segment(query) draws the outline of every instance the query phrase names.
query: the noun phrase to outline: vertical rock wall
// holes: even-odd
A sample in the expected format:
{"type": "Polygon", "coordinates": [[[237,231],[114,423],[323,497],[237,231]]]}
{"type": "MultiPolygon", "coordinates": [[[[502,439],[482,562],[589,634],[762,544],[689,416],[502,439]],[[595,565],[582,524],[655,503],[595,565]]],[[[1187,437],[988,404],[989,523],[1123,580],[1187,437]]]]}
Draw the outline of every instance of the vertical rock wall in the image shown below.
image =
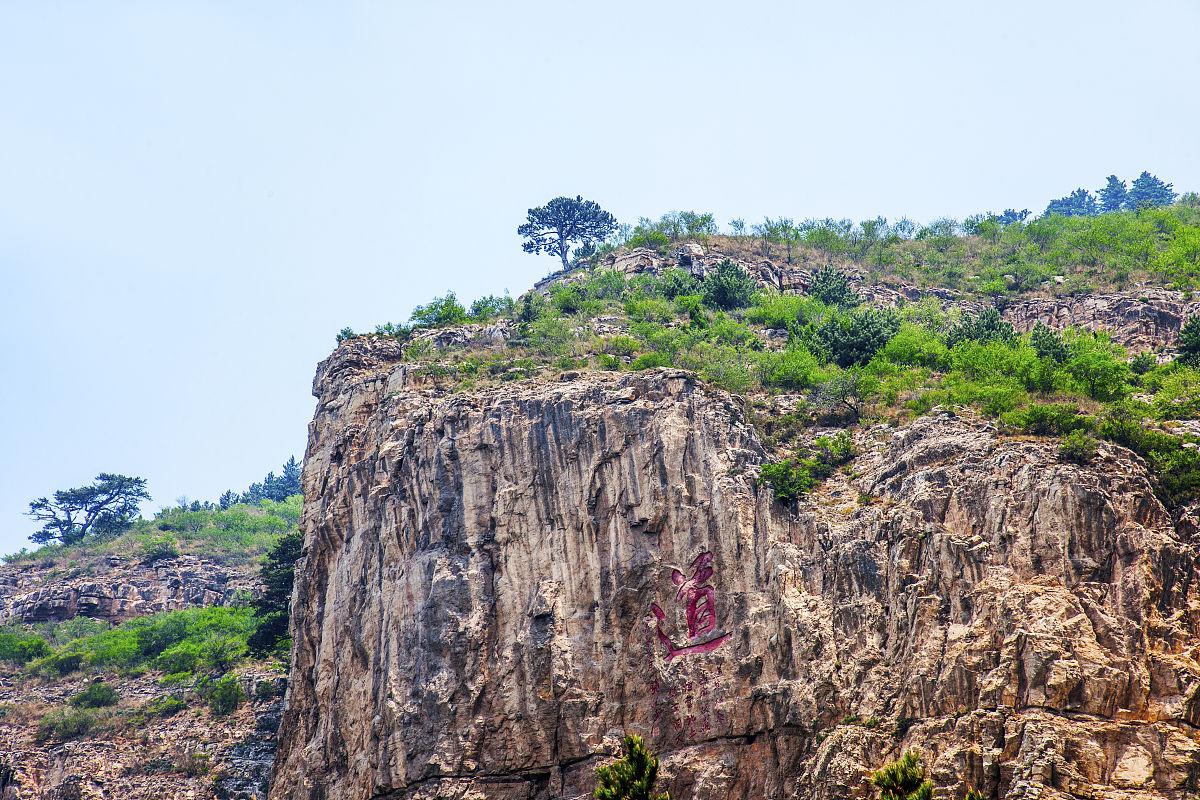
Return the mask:
{"type": "Polygon", "coordinates": [[[469,394],[435,396],[412,384],[394,343],[367,339],[346,342],[319,371],[305,475],[305,553],[294,598],[294,665],[271,797],[323,800],[580,797],[623,731],[641,733],[664,755],[664,779],[676,798],[865,797],[864,772],[910,745],[923,748],[941,785],[1009,797],[1182,797],[1195,790],[1199,747],[1195,525],[1173,521],[1155,498],[1141,464],[1127,452],[1107,445],[1092,468],[1059,464],[1049,443],[1004,440],[982,422],[945,416],[861,432],[854,477],[837,476],[794,510],[780,506],[754,484],[763,451],[735,401],[678,372],[572,376],[555,383],[519,383],[469,394]]]}

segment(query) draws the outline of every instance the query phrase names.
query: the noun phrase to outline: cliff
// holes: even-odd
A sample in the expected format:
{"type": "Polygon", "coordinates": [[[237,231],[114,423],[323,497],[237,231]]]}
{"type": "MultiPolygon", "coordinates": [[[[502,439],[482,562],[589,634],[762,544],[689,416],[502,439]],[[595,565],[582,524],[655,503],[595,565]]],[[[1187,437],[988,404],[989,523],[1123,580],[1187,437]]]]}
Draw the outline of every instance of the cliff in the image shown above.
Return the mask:
{"type": "Polygon", "coordinates": [[[173,558],[150,560],[118,556],[96,557],[72,564],[66,556],[38,561],[26,561],[0,566],[0,624],[60,621],[82,616],[117,623],[139,616],[190,607],[229,604],[240,595],[251,596],[259,589],[255,565],[223,565],[209,559],[186,555],[173,558]]]}
{"type": "Polygon", "coordinates": [[[674,798],[867,797],[866,772],[910,746],[922,748],[937,783],[957,798],[968,785],[998,797],[1180,798],[1195,793],[1200,764],[1196,519],[1192,509],[1164,509],[1140,459],[1107,442],[1087,467],[1061,462],[1054,441],[1006,436],[978,418],[935,413],[902,426],[859,428],[855,463],[793,506],[781,504],[755,478],[767,452],[738,400],[673,369],[629,374],[567,372],[554,382],[522,382],[456,394],[441,393],[415,380],[395,341],[367,337],[346,342],[318,370],[305,473],[305,550],[293,601],[293,663],[271,796],[277,800],[583,797],[623,731],[639,733],[663,756],[662,779],[674,798]]]}

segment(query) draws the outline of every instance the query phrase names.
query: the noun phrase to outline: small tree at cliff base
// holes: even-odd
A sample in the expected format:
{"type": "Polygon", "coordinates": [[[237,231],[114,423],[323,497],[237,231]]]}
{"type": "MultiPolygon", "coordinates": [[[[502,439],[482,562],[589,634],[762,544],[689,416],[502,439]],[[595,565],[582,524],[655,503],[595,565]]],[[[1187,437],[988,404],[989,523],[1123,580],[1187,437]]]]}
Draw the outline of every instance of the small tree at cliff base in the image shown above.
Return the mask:
{"type": "Polygon", "coordinates": [[[295,565],[302,554],[303,540],[299,531],[293,531],[281,537],[267,554],[260,570],[260,577],[264,587],[263,594],[253,603],[258,620],[255,631],[249,637],[248,644],[252,652],[265,654],[277,649],[288,636],[290,602],[294,581],[295,565]]]}
{"type": "Polygon", "coordinates": [[[31,502],[28,515],[42,524],[42,528],[30,536],[32,541],[41,544],[57,541],[64,545],[76,544],[89,536],[100,537],[115,536],[130,527],[142,501],[152,499],[146,490],[146,479],[102,472],[93,484],[81,487],[56,491],[52,499],[43,497],[31,502]]]}
{"type": "Polygon", "coordinates": [[[899,759],[886,765],[871,775],[870,782],[880,791],[880,800],[932,800],[933,786],[932,782],[926,778],[926,773],[918,751],[908,750],[899,759]]]}
{"type": "Polygon", "coordinates": [[[544,253],[559,256],[564,271],[570,268],[569,256],[572,243],[587,246],[604,239],[617,228],[616,219],[595,202],[583,200],[580,195],[575,198],[563,197],[554,198],[544,206],[528,210],[526,222],[518,227],[517,232],[523,237],[522,248],[527,253],[544,253]]]}
{"type": "Polygon", "coordinates": [[[668,793],[656,794],[654,790],[659,763],[658,758],[651,754],[640,737],[633,735],[626,735],[623,740],[623,755],[607,766],[598,767],[596,771],[597,783],[593,796],[596,800],[669,800],[668,793]]]}

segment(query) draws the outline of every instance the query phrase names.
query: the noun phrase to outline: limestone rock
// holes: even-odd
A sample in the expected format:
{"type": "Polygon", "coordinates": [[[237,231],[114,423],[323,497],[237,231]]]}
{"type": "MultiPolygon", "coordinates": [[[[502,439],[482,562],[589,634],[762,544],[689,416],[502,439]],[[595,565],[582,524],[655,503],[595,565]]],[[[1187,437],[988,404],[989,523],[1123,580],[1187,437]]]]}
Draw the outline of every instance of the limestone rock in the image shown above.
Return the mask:
{"type": "Polygon", "coordinates": [[[12,622],[29,623],[64,620],[84,616],[115,623],[138,616],[196,606],[230,604],[240,595],[252,596],[258,589],[257,568],[253,565],[223,565],[204,558],[185,556],[148,562],[135,558],[109,556],[86,559],[74,564],[54,559],[35,563],[21,562],[0,566],[0,624],[12,622]]]}
{"type": "Polygon", "coordinates": [[[1200,750],[1200,664],[1197,660],[1197,528],[1189,511],[1176,519],[1157,501],[1143,464],[1128,451],[1106,443],[1088,467],[1058,462],[1055,442],[1005,439],[986,422],[946,414],[859,431],[853,477],[838,474],[792,509],[775,502],[755,476],[766,454],[738,401],[675,370],[620,375],[580,373],[572,381],[518,384],[437,398],[406,390],[399,350],[359,340],[345,343],[318,371],[305,472],[305,556],[298,570],[293,612],[295,650],[271,797],[280,800],[586,797],[595,766],[610,756],[623,730],[641,734],[663,755],[662,779],[674,798],[859,798],[869,796],[865,774],[906,747],[921,747],[938,783],[959,797],[968,785],[1000,798],[1180,798],[1195,793],[1200,750]]]}

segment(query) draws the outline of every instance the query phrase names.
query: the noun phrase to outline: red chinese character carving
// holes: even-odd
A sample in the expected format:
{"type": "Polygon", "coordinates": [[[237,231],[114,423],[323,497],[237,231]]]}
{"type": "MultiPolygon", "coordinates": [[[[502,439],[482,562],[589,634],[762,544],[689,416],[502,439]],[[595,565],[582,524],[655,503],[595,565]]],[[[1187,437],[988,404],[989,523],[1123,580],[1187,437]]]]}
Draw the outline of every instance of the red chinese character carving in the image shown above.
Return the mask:
{"type": "Polygon", "coordinates": [[[677,648],[661,627],[667,616],[657,603],[651,603],[651,610],[656,619],[655,628],[657,637],[666,650],[666,656],[669,661],[679,656],[712,652],[729,638],[729,633],[713,635],[717,625],[715,595],[715,589],[706,582],[715,574],[711,564],[714,555],[707,551],[699,554],[691,564],[691,576],[686,576],[677,569],[672,571],[672,582],[677,586],[676,601],[685,603],[685,613],[688,632],[688,644],[677,648]]]}

